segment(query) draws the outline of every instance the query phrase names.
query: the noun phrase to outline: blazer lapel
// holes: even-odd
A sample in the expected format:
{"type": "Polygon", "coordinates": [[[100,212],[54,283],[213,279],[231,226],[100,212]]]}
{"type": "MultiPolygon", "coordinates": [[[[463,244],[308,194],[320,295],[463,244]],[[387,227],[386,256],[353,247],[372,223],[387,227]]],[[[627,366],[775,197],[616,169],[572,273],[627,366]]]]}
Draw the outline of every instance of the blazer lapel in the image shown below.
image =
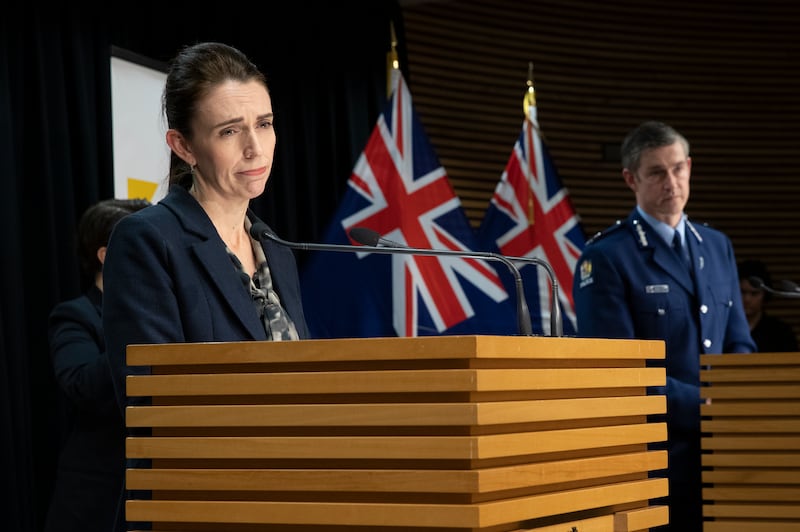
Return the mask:
{"type": "Polygon", "coordinates": [[[266,333],[262,324],[254,309],[254,305],[247,290],[242,286],[242,282],[233,265],[215,228],[205,212],[193,197],[184,189],[177,187],[181,190],[176,194],[169,194],[163,201],[169,206],[174,203],[173,211],[180,220],[186,230],[194,234],[196,242],[191,245],[201,265],[206,271],[211,282],[217,289],[221,300],[228,305],[234,314],[255,340],[266,340],[266,333]]]}
{"type": "Polygon", "coordinates": [[[243,284],[230,258],[224,250],[220,251],[219,242],[209,239],[194,245],[195,252],[200,262],[207,272],[210,279],[216,286],[221,296],[255,340],[267,339],[264,328],[255,311],[254,305],[247,290],[243,288],[243,284]]]}

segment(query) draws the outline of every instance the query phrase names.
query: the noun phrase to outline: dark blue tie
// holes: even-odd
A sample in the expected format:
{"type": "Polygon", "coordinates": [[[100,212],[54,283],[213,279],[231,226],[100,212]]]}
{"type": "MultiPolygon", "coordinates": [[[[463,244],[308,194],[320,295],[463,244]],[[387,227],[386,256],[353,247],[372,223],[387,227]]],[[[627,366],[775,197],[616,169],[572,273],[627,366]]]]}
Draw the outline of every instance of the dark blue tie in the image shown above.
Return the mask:
{"type": "Polygon", "coordinates": [[[672,246],[681,259],[684,264],[687,268],[691,268],[690,259],[688,249],[682,245],[680,233],[676,230],[674,234],[672,242],[672,246]]]}

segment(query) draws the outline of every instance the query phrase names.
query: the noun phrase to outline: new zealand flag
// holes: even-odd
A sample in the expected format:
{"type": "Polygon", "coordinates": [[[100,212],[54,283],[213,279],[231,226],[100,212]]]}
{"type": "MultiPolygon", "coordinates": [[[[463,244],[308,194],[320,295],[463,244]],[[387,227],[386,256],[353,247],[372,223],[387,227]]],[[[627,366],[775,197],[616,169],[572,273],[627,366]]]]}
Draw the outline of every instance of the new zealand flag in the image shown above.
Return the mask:
{"type": "MultiPolygon", "coordinates": [[[[308,257],[301,275],[304,307],[312,334],[316,338],[415,336],[453,334],[504,334],[517,332],[513,292],[509,295],[495,268],[504,268],[502,264],[466,257],[314,251],[308,257]]],[[[355,244],[348,235],[351,229],[357,227],[371,229],[384,238],[411,248],[448,250],[468,253],[477,249],[476,236],[417,117],[408,88],[398,70],[394,78],[392,94],[348,180],[348,189],[323,240],[330,244],[355,244]]]]}
{"type": "MultiPolygon", "coordinates": [[[[517,141],[479,229],[478,237],[482,248],[508,256],[540,258],[551,265],[557,280],[564,335],[574,335],[576,331],[574,305],[572,297],[573,272],[585,242],[585,235],[566,189],[562,184],[554,165],[539,132],[535,106],[531,105],[517,141]]],[[[531,314],[534,334],[550,334],[551,302],[550,280],[545,269],[532,264],[518,263],[523,279],[527,303],[531,314]]],[[[511,278],[503,276],[505,284],[510,287],[511,278]]]]}

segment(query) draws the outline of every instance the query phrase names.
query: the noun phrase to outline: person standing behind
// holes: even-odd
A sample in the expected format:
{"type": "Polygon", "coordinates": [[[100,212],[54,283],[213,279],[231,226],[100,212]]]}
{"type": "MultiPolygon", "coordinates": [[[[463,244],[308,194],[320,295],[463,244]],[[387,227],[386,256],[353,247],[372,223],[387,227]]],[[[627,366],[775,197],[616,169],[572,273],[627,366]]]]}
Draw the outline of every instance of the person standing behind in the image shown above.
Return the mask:
{"type": "Polygon", "coordinates": [[[744,311],[748,321],[751,335],[757,346],[759,352],[794,352],[798,351],[797,337],[789,324],[776,317],[767,314],[766,309],[772,295],[760,286],[754,286],[749,279],[757,276],[766,287],[772,288],[771,276],[765,264],[758,260],[744,260],[737,265],[744,311]]]}
{"type": "Polygon", "coordinates": [[[718,230],[690,222],[684,211],[689,198],[691,165],[688,140],[669,125],[648,120],[628,133],[621,146],[622,177],[634,194],[637,204],[625,220],[617,223],[587,242],[575,270],[573,294],[576,309],[578,336],[665,340],[666,361],[652,361],[666,366],[667,386],[650,389],[650,393],[667,395],[669,507],[669,525],[661,529],[685,532],[702,531],[702,510],[700,444],[700,405],[699,354],[753,352],[756,347],[750,335],[742,306],[733,247],[728,237],[718,230]]]}
{"type": "Polygon", "coordinates": [[[119,465],[124,459],[124,425],[116,403],[110,368],[106,355],[101,315],[103,294],[102,270],[109,238],[114,227],[120,219],[149,205],[149,201],[142,199],[106,199],[92,205],[82,215],[77,228],[79,262],[86,291],[79,297],[57,304],[50,313],[48,323],[49,344],[54,371],[66,408],[68,420],[68,432],[60,451],[55,484],[44,527],[44,532],[108,532],[112,527],[123,480],[119,465]]]}
{"type": "MultiPolygon", "coordinates": [[[[148,368],[126,366],[127,345],[194,342],[277,341],[308,338],[309,334],[302,306],[298,273],[293,251],[270,241],[260,242],[249,234],[251,226],[261,222],[249,207],[250,201],[263,193],[272,168],[276,139],[272,101],[264,75],[240,50],[221,43],[203,42],[183,48],[171,63],[161,101],[167,122],[166,142],[171,150],[168,195],[153,207],[131,215],[119,223],[110,242],[103,274],[108,289],[103,305],[103,322],[120,412],[129,404],[125,391],[125,376],[149,372],[148,368]]],[[[119,530],[123,530],[124,505],[120,503],[119,530]]]]}

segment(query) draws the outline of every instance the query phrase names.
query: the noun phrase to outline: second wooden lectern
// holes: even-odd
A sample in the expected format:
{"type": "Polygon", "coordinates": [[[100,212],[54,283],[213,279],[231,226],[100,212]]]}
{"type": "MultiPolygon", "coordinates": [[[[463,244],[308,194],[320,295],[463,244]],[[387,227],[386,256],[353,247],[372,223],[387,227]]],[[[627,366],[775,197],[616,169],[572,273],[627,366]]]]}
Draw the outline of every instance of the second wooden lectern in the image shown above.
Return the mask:
{"type": "Polygon", "coordinates": [[[664,358],[663,341],[491,336],[436,337],[150,345],[128,347],[128,365],[151,367],[151,374],[127,377],[127,396],[144,398],[151,404],[127,407],[126,426],[150,435],[127,438],[127,458],[149,460],[151,467],[127,469],[127,489],[148,491],[151,497],[126,501],[127,521],[151,523],[153,530],[210,531],[476,531],[495,532],[523,530],[601,532],[640,530],[667,523],[667,507],[650,505],[649,500],[667,495],[667,480],[648,473],[667,468],[666,451],[648,451],[648,444],[666,440],[665,424],[647,422],[647,415],[665,413],[665,397],[646,395],[646,387],[665,384],[664,368],[647,368],[646,360],[664,358]]]}
{"type": "Polygon", "coordinates": [[[733,530],[747,532],[779,532],[800,530],[800,352],[710,355],[701,355],[701,381],[708,385],[701,388],[701,396],[709,401],[701,407],[702,450],[705,532],[725,532],[733,530]]]}

